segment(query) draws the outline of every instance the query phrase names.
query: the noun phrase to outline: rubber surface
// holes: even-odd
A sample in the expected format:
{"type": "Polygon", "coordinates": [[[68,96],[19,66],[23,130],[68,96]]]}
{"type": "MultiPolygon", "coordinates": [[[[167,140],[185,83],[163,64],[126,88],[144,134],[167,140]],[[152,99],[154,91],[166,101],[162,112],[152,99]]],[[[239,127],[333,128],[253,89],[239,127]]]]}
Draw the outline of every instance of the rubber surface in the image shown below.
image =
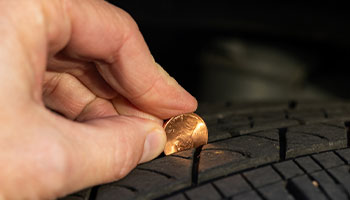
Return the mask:
{"type": "Polygon", "coordinates": [[[350,199],[350,147],[350,102],[302,103],[293,101],[284,103],[239,104],[229,103],[200,105],[197,113],[206,121],[209,131],[209,144],[199,148],[177,153],[169,156],[162,156],[150,162],[140,165],[126,177],[119,181],[94,187],[66,197],[63,199],[84,199],[89,200],[120,199],[167,199],[172,200],[205,199],[313,199],[321,200],[326,199],[350,199]]]}

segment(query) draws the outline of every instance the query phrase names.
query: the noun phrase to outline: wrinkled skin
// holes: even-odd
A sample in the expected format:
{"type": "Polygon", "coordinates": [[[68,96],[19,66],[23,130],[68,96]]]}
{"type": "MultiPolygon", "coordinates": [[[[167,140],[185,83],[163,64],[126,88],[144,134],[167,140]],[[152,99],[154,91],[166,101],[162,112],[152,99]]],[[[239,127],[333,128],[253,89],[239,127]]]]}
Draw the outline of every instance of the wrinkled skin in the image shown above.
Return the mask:
{"type": "Polygon", "coordinates": [[[126,12],[103,1],[95,0],[0,0],[0,81],[0,148],[0,199],[49,199],[56,198],[92,185],[118,180],[126,175],[139,163],[146,162],[154,158],[163,151],[166,138],[164,131],[161,126],[162,120],[178,114],[195,111],[197,104],[196,100],[188,93],[155,62],[135,22],[126,12]],[[64,115],[57,115],[48,108],[64,115]]]}

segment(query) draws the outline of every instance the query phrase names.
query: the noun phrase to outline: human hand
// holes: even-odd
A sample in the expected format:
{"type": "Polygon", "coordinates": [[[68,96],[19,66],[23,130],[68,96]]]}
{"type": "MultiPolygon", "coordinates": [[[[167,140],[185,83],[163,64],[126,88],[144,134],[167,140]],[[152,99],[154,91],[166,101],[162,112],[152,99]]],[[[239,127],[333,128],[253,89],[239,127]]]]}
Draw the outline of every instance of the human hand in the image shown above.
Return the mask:
{"type": "Polygon", "coordinates": [[[20,0],[14,1],[0,0],[0,81],[0,110],[0,164],[0,199],[23,199],[56,198],[89,186],[119,179],[123,177],[138,164],[153,159],[163,151],[166,137],[161,125],[163,119],[182,113],[195,111],[197,104],[196,100],[176,83],[153,59],[135,23],[127,13],[103,1],[93,0],[20,0]],[[45,106],[64,114],[66,118],[49,111],[45,106]]]}

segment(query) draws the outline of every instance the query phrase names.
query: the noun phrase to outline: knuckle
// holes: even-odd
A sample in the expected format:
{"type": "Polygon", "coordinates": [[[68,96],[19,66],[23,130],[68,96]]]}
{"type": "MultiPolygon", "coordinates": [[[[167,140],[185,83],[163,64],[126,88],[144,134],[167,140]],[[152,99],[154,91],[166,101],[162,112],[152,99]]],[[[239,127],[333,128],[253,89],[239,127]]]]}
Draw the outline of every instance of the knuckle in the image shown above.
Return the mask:
{"type": "Polygon", "coordinates": [[[61,87],[65,87],[75,85],[76,79],[75,77],[67,73],[54,73],[51,78],[45,81],[44,86],[43,95],[46,96],[51,96],[61,87]]]}
{"type": "Polygon", "coordinates": [[[70,85],[75,84],[73,83],[77,82],[77,79],[72,75],[68,73],[62,73],[60,74],[59,83],[64,83],[69,86],[70,85]]]}
{"type": "Polygon", "coordinates": [[[130,14],[123,10],[119,8],[115,8],[117,9],[117,12],[116,12],[119,20],[115,20],[118,21],[118,27],[122,29],[123,30],[121,33],[121,38],[120,40],[122,44],[124,44],[130,39],[140,32],[137,24],[130,14]]]}
{"type": "Polygon", "coordinates": [[[134,29],[138,29],[138,25],[137,24],[130,14],[124,10],[120,8],[116,8],[118,9],[117,12],[120,16],[122,22],[124,23],[126,29],[127,28],[134,29]]]}
{"type": "Polygon", "coordinates": [[[53,75],[52,77],[48,78],[49,75],[47,75],[45,76],[45,80],[43,86],[43,97],[52,95],[55,91],[59,83],[60,79],[60,75],[59,74],[55,75],[57,74],[53,75]]]}

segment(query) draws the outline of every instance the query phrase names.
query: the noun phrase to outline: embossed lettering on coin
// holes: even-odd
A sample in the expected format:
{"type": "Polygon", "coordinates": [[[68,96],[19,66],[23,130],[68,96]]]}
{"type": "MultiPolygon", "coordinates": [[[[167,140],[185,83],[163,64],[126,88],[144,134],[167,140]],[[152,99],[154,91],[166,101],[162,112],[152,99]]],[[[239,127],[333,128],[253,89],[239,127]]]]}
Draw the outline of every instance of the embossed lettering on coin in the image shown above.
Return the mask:
{"type": "Polygon", "coordinates": [[[167,136],[167,142],[165,146],[164,153],[167,155],[192,148],[195,148],[208,143],[208,131],[205,122],[197,114],[191,113],[187,113],[189,114],[184,114],[173,117],[166,122],[164,126],[165,131],[167,136]]]}

